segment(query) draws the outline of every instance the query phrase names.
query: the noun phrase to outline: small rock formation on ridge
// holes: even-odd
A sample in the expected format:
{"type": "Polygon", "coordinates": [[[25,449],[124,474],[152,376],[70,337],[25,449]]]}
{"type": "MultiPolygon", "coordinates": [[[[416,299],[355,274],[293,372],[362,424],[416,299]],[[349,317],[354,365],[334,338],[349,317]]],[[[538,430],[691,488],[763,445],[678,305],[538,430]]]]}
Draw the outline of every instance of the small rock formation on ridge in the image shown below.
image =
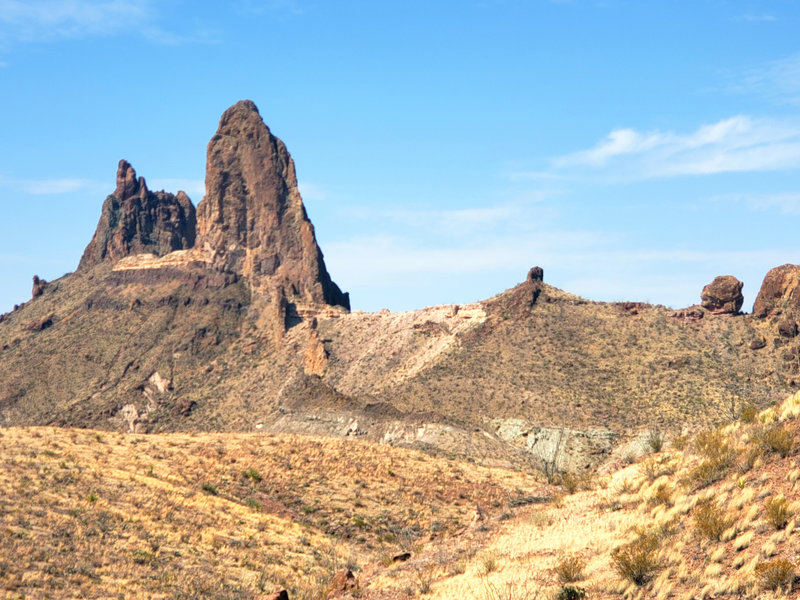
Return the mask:
{"type": "Polygon", "coordinates": [[[742,291],[743,283],[733,276],[727,275],[725,276],[718,276],[710,283],[703,288],[701,295],[701,303],[702,307],[716,314],[735,314],[739,312],[743,303],[743,298],[742,291]]]}
{"type": "Polygon", "coordinates": [[[78,269],[84,270],[106,261],[114,263],[125,257],[137,254],[149,253],[162,256],[176,250],[188,249],[194,246],[196,220],[194,207],[186,194],[180,190],[177,195],[162,191],[150,192],[143,177],[137,179],[135,170],[126,160],[120,160],[117,172],[115,191],[105,199],[95,234],[83,253],[78,269]]]}
{"type": "Polygon", "coordinates": [[[297,185],[294,163],[283,142],[271,134],[253,102],[243,99],[222,114],[218,129],[208,144],[206,176],[206,195],[197,208],[197,246],[216,267],[242,274],[249,279],[254,290],[272,298],[282,295],[291,303],[339,305],[349,309],[349,298],[331,279],[325,267],[322,253],[316,241],[313,226],[307,216],[297,185]]]}
{"type": "Polygon", "coordinates": [[[754,304],[753,311],[754,316],[762,318],[782,312],[800,314],[800,265],[785,264],[770,270],[765,277],[754,304]]]}

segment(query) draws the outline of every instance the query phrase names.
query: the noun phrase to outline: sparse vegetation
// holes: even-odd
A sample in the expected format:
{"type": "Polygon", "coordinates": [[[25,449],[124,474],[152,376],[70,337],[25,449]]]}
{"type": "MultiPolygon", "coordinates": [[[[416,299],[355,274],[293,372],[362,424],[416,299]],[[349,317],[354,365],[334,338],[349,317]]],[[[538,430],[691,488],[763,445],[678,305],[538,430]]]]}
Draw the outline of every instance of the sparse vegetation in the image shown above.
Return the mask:
{"type": "Polygon", "coordinates": [[[790,593],[795,579],[795,566],[789,561],[782,558],[772,560],[758,563],[755,568],[755,574],[759,582],[762,589],[773,591],[783,589],[786,593],[790,593]]]}
{"type": "Polygon", "coordinates": [[[636,539],[612,551],[611,556],[612,565],[620,577],[639,586],[646,584],[662,566],[658,558],[659,538],[653,533],[638,533],[636,539]]]}
{"type": "Polygon", "coordinates": [[[765,503],[765,519],[777,530],[781,530],[785,528],[793,515],[793,513],[786,498],[781,495],[768,499],[765,503]]]}
{"type": "Polygon", "coordinates": [[[554,569],[556,576],[561,584],[573,583],[582,579],[586,561],[578,555],[567,555],[560,560],[554,569]]]}
{"type": "Polygon", "coordinates": [[[695,506],[693,513],[695,528],[701,535],[707,539],[715,541],[719,541],[724,531],[728,529],[732,524],[732,520],[728,517],[725,510],[712,500],[707,500],[695,506]]]}

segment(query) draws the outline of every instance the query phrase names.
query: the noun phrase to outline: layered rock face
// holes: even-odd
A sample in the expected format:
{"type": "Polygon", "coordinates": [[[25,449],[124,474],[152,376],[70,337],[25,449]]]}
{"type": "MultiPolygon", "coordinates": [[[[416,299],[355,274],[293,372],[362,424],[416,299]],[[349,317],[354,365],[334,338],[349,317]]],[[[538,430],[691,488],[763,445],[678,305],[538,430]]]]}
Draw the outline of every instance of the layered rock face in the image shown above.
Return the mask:
{"type": "Polygon", "coordinates": [[[765,277],[754,304],[753,311],[754,316],[762,318],[781,312],[785,312],[800,315],[800,265],[785,264],[770,270],[765,277]]]}
{"type": "Polygon", "coordinates": [[[206,179],[206,195],[197,208],[197,246],[211,263],[220,268],[241,274],[249,279],[254,290],[268,297],[284,296],[291,303],[339,305],[349,309],[349,298],[330,278],[297,187],[294,163],[282,141],[272,135],[252,101],[244,100],[231,107],[222,115],[218,129],[208,144],[206,179]]]}
{"type": "Polygon", "coordinates": [[[95,234],[83,254],[78,269],[86,269],[106,261],[114,263],[125,257],[136,254],[149,253],[162,256],[176,250],[194,247],[196,222],[195,210],[188,196],[182,190],[176,195],[165,192],[150,192],[143,177],[137,178],[135,170],[127,161],[121,160],[118,167],[115,192],[106,198],[95,234]]]}
{"type": "Polygon", "coordinates": [[[715,277],[713,281],[704,287],[701,293],[701,306],[714,313],[723,313],[734,314],[739,312],[743,303],[743,296],[741,291],[743,287],[743,283],[733,276],[728,275],[715,277]]]}

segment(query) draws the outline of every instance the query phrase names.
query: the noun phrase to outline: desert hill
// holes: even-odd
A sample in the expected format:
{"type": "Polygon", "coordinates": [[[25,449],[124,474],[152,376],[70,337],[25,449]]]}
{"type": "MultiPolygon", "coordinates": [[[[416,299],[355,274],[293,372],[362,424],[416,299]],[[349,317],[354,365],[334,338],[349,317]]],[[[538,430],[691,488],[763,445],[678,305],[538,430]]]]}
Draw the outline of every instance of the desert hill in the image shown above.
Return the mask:
{"type": "Polygon", "coordinates": [[[653,435],[640,458],[627,457],[597,474],[562,478],[557,487],[521,471],[490,467],[366,441],[265,434],[130,434],[70,428],[15,427],[0,429],[1,498],[0,587],[10,597],[159,598],[271,599],[275,590],[286,589],[291,600],[316,598],[522,600],[541,598],[795,598],[799,469],[796,462],[800,393],[761,413],[749,408],[738,422],[677,438],[670,445],[653,435]]]}
{"type": "Polygon", "coordinates": [[[495,464],[530,464],[565,442],[564,468],[579,468],[608,460],[616,447],[651,429],[677,436],[684,428],[733,421],[746,406],[764,407],[783,397],[800,383],[796,316],[800,310],[800,266],[784,265],[767,274],[753,314],[741,314],[741,283],[731,277],[718,278],[701,292],[702,304],[679,311],[645,304],[591,302],[545,284],[541,269],[533,268],[523,283],[492,298],[470,305],[433,307],[402,313],[350,313],[350,299],[331,279],[298,191],[294,164],[284,144],[269,131],[253,102],[243,101],[226,110],[208,147],[206,196],[195,209],[185,193],[152,192],[126,161],[120,161],[114,192],[104,202],[96,231],[75,272],[49,283],[34,278],[33,298],[0,319],[0,426],[77,426],[126,432],[225,431],[289,432],[352,437],[425,448],[495,464]]]}

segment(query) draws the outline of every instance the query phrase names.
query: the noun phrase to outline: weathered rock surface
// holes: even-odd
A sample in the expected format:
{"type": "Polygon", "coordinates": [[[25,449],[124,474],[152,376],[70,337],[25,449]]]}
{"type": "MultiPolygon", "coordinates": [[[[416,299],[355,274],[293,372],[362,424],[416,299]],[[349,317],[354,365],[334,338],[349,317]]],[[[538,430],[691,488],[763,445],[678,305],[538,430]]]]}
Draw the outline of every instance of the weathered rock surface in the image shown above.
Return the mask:
{"type": "Polygon", "coordinates": [[[198,246],[215,266],[244,275],[249,279],[254,290],[275,297],[275,290],[282,289],[289,303],[339,305],[349,309],[349,298],[331,279],[325,267],[322,253],[316,241],[313,227],[307,216],[297,185],[294,163],[282,141],[272,135],[252,101],[244,100],[231,107],[222,115],[218,129],[208,144],[206,178],[206,195],[197,209],[198,246]]]}
{"type": "Polygon", "coordinates": [[[32,298],[35,298],[43,294],[48,282],[43,279],[41,279],[36,275],[33,276],[32,294],[32,298]]]}
{"type": "Polygon", "coordinates": [[[765,277],[754,304],[753,311],[754,316],[761,318],[781,312],[800,313],[800,265],[785,264],[770,270],[765,277]]]}
{"type": "Polygon", "coordinates": [[[702,307],[716,314],[734,314],[739,312],[743,303],[743,298],[742,291],[743,283],[733,276],[728,275],[717,277],[710,283],[703,288],[701,295],[701,303],[702,307]]]}
{"type": "Polygon", "coordinates": [[[177,195],[162,191],[150,192],[143,177],[137,178],[135,170],[126,160],[120,160],[117,172],[115,191],[106,198],[94,236],[84,251],[78,269],[86,269],[106,261],[114,263],[128,256],[146,253],[162,256],[176,250],[188,249],[194,245],[196,223],[195,210],[188,196],[180,190],[177,195]]]}

